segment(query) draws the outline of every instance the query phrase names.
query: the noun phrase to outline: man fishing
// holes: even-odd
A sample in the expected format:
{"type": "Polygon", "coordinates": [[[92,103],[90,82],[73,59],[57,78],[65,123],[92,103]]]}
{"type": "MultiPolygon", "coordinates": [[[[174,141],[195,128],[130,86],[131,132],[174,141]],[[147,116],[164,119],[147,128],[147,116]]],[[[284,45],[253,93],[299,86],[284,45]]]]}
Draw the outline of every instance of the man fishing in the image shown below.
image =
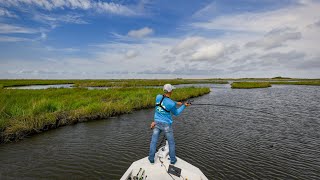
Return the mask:
{"type": "Polygon", "coordinates": [[[156,96],[156,105],[155,110],[154,121],[151,125],[151,129],[153,129],[152,139],[151,139],[149,155],[148,159],[153,165],[156,151],[156,146],[159,136],[159,134],[163,131],[168,141],[169,145],[169,149],[170,163],[174,165],[177,161],[175,154],[175,143],[173,135],[172,123],[173,121],[171,115],[171,113],[177,116],[185,109],[185,107],[189,106],[191,104],[186,103],[178,102],[171,100],[170,97],[172,94],[174,88],[175,90],[175,87],[170,84],[165,84],[163,88],[165,94],[161,95],[160,94],[156,96]],[[182,105],[178,108],[176,108],[176,105],[182,105]]]}

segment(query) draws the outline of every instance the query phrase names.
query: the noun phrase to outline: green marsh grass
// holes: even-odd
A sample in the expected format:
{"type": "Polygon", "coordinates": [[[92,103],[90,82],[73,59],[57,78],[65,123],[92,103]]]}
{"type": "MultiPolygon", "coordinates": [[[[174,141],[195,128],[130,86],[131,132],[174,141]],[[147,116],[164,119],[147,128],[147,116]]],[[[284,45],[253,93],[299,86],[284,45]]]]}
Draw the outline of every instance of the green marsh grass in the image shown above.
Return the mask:
{"type": "Polygon", "coordinates": [[[273,80],[289,80],[293,78],[286,77],[279,76],[271,78],[273,80]]]}
{"type": "MultiPolygon", "coordinates": [[[[45,130],[79,122],[97,119],[106,118],[112,116],[131,112],[140,109],[154,107],[155,96],[162,93],[162,88],[114,88],[106,90],[88,90],[83,88],[67,89],[59,89],[32,90],[10,89],[0,89],[0,127],[1,141],[4,142],[21,138],[28,134],[38,133],[45,130]]],[[[210,88],[201,88],[189,87],[187,88],[177,88],[173,94],[172,99],[177,101],[199,96],[210,92],[210,88]]]]}
{"type": "Polygon", "coordinates": [[[228,80],[235,81],[243,81],[247,82],[248,81],[269,82],[272,84],[276,84],[299,85],[320,85],[320,79],[301,79],[285,77],[275,77],[273,78],[249,78],[227,79],[222,79],[218,78],[212,79],[146,79],[119,79],[97,80],[51,80],[29,79],[31,80],[26,79],[8,80],[0,80],[0,89],[7,87],[21,86],[36,85],[41,85],[64,84],[73,84],[77,87],[133,87],[156,86],[161,86],[164,84],[169,83],[174,85],[181,84],[228,84],[228,80]]]}
{"type": "Polygon", "coordinates": [[[199,80],[183,79],[149,79],[151,80],[145,79],[133,79],[129,80],[97,80],[83,81],[79,81],[75,83],[75,86],[80,87],[129,87],[158,86],[162,86],[165,84],[169,83],[174,85],[181,84],[197,84],[202,83],[207,84],[205,83],[218,84],[225,84],[229,83],[227,81],[213,80],[205,80],[197,79],[199,80]]]}
{"type": "Polygon", "coordinates": [[[227,84],[228,82],[227,81],[219,80],[194,79],[119,79],[97,80],[46,80],[32,79],[28,80],[22,79],[18,79],[16,80],[0,80],[0,90],[2,86],[3,87],[25,86],[32,85],[41,85],[64,84],[74,84],[74,86],[79,87],[123,87],[156,86],[161,86],[167,83],[174,84],[174,85],[179,84],[197,84],[201,83],[222,84],[227,84]]]}
{"type": "Polygon", "coordinates": [[[277,81],[275,82],[269,82],[272,84],[276,84],[291,85],[307,85],[318,86],[320,85],[320,81],[277,81]]]}
{"type": "Polygon", "coordinates": [[[260,88],[266,88],[271,87],[271,84],[268,82],[234,82],[231,84],[231,88],[238,89],[245,89],[260,88]]]}
{"type": "Polygon", "coordinates": [[[300,81],[304,81],[302,82],[309,81],[320,81],[320,79],[314,79],[298,78],[282,77],[276,77],[272,78],[232,78],[216,79],[206,79],[208,80],[212,80],[229,81],[235,81],[240,82],[238,81],[243,81],[247,82],[248,81],[265,82],[270,82],[283,81],[287,82],[300,81]]]}

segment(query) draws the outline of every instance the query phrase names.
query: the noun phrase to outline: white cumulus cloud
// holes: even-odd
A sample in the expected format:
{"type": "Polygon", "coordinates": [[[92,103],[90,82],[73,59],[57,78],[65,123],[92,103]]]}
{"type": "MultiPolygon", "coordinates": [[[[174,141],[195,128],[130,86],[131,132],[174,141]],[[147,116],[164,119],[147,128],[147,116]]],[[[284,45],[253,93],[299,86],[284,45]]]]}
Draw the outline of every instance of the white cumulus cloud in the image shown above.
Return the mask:
{"type": "Polygon", "coordinates": [[[209,18],[205,21],[200,21],[190,24],[194,27],[212,30],[225,30],[246,32],[253,33],[265,33],[273,29],[282,28],[290,26],[295,27],[302,27],[307,25],[314,20],[319,18],[318,14],[319,10],[319,3],[311,0],[303,1],[303,5],[293,5],[288,7],[270,11],[260,12],[252,12],[237,14],[227,15],[223,15],[216,17],[209,18]]]}
{"type": "Polygon", "coordinates": [[[218,58],[223,55],[224,49],[224,47],[222,43],[215,43],[208,46],[204,46],[200,48],[191,56],[191,60],[207,60],[205,61],[215,60],[215,58],[218,58]]]}
{"type": "Polygon", "coordinates": [[[128,32],[128,36],[130,37],[137,38],[142,38],[152,34],[154,32],[153,29],[152,29],[148,27],[144,27],[144,28],[136,30],[132,30],[128,32]]]}
{"type": "Polygon", "coordinates": [[[100,12],[107,12],[120,15],[135,15],[136,13],[132,10],[126,6],[124,6],[120,4],[103,2],[96,2],[98,3],[93,3],[93,7],[97,7],[95,8],[100,12]]]}
{"type": "Polygon", "coordinates": [[[139,52],[135,50],[128,50],[125,55],[126,55],[127,58],[130,59],[137,57],[139,54],[139,52]]]}
{"type": "Polygon", "coordinates": [[[179,43],[174,47],[171,50],[172,53],[177,54],[179,54],[188,51],[206,43],[206,39],[202,37],[187,37],[179,43]]]}
{"type": "Polygon", "coordinates": [[[261,39],[256,41],[249,42],[245,45],[248,47],[261,47],[265,49],[266,50],[282,46],[288,41],[293,40],[298,40],[302,38],[302,33],[293,31],[287,28],[283,28],[285,29],[279,29],[273,30],[268,33],[261,39]]]}

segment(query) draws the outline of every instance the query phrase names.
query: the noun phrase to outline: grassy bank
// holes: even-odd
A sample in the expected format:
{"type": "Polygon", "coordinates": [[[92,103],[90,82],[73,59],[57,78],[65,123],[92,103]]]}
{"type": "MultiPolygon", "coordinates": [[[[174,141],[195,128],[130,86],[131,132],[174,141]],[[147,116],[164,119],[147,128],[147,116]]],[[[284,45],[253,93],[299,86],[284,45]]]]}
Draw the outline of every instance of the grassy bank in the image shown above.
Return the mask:
{"type": "Polygon", "coordinates": [[[75,86],[80,87],[129,87],[150,86],[162,86],[165,84],[169,83],[174,85],[181,84],[202,84],[200,83],[206,84],[210,83],[211,84],[225,84],[229,83],[227,81],[211,80],[205,80],[197,79],[199,80],[183,79],[153,79],[149,80],[143,79],[133,79],[129,80],[97,80],[83,81],[79,81],[75,83],[75,86]]]}
{"type": "Polygon", "coordinates": [[[260,88],[266,88],[271,87],[271,84],[268,82],[234,82],[231,84],[231,88],[238,89],[245,89],[260,88]]]}
{"type": "Polygon", "coordinates": [[[286,81],[288,82],[284,81],[279,81],[275,82],[269,82],[272,84],[276,84],[291,85],[309,85],[318,86],[320,85],[320,81],[298,81],[290,82],[286,81]]]}
{"type": "MultiPolygon", "coordinates": [[[[74,89],[57,89],[33,90],[0,89],[0,132],[1,142],[6,142],[19,139],[31,134],[37,133],[61,126],[94,119],[99,119],[130,112],[139,109],[153,107],[156,94],[162,93],[161,88],[120,88],[104,90],[90,90],[78,88],[74,89]]],[[[209,88],[197,88],[192,87],[188,88],[178,88],[173,95],[172,99],[179,101],[193,97],[199,96],[210,92],[209,88]]]]}
{"type": "Polygon", "coordinates": [[[194,79],[138,79],[119,79],[97,80],[42,80],[32,79],[30,80],[0,80],[0,88],[7,87],[21,86],[34,85],[41,85],[64,84],[74,84],[74,86],[79,87],[127,87],[150,86],[161,86],[168,83],[176,85],[179,84],[197,84],[202,83],[207,84],[205,83],[216,84],[225,84],[229,83],[227,81],[219,80],[194,79]]]}
{"type": "Polygon", "coordinates": [[[250,78],[228,79],[169,79],[119,79],[97,80],[42,80],[36,79],[32,80],[0,80],[0,88],[19,86],[36,85],[41,85],[64,84],[73,84],[77,87],[132,87],[155,86],[161,86],[164,84],[169,83],[174,85],[181,84],[227,84],[228,80],[240,82],[248,82],[252,81],[259,82],[270,82],[270,84],[276,84],[299,85],[320,85],[320,79],[300,79],[284,77],[275,77],[273,78],[250,78]]]}
{"type": "Polygon", "coordinates": [[[276,77],[272,78],[232,78],[216,79],[206,79],[209,80],[213,80],[230,81],[237,81],[237,82],[242,81],[249,82],[247,81],[264,82],[273,82],[282,81],[286,82],[299,81],[305,82],[306,81],[320,81],[320,79],[314,79],[298,78],[281,77],[276,77]]]}

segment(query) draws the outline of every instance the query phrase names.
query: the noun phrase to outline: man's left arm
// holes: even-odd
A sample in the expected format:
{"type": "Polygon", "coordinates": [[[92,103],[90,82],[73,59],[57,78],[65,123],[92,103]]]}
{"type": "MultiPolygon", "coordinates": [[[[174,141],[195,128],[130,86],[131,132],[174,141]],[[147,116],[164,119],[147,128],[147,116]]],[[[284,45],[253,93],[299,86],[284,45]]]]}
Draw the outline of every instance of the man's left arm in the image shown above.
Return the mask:
{"type": "Polygon", "coordinates": [[[183,110],[184,110],[186,106],[184,105],[180,106],[182,107],[177,108],[174,106],[172,107],[171,112],[176,116],[180,115],[183,110]]]}
{"type": "Polygon", "coordinates": [[[176,102],[176,105],[182,105],[184,103],[180,102],[176,102]]]}

